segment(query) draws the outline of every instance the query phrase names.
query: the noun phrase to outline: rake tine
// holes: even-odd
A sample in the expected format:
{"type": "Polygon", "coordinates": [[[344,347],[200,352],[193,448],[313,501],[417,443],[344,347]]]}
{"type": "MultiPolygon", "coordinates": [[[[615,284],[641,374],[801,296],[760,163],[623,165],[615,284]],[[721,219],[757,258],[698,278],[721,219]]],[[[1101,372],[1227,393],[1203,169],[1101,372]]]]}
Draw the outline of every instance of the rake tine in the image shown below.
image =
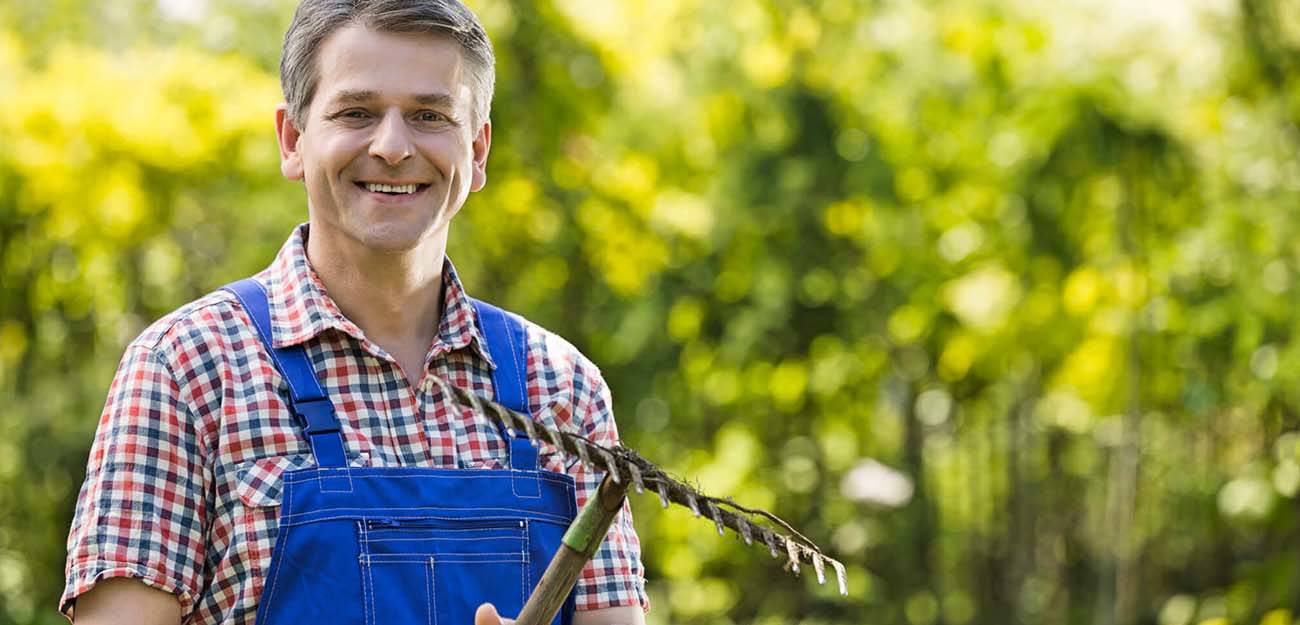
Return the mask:
{"type": "Polygon", "coordinates": [[[614,456],[608,451],[602,448],[598,448],[597,451],[607,465],[607,470],[612,480],[616,484],[621,484],[622,482],[614,456]]]}
{"type": "Polygon", "coordinates": [[[725,535],[724,531],[725,527],[720,511],[711,501],[706,502],[707,509],[715,523],[720,536],[725,535]]]}
{"type": "Polygon", "coordinates": [[[537,440],[538,438],[536,424],[532,419],[524,420],[524,427],[527,437],[531,440],[537,440]]]}
{"type": "Polygon", "coordinates": [[[585,464],[590,466],[592,464],[591,461],[588,449],[585,445],[576,445],[577,449],[580,460],[585,464]]]}
{"type": "Polygon", "coordinates": [[[844,596],[848,596],[847,581],[847,577],[843,564],[837,561],[838,560],[830,559],[831,563],[836,572],[837,579],[839,587],[840,594],[844,596]]]}
{"type": "Polygon", "coordinates": [[[635,464],[629,463],[626,467],[631,475],[631,479],[637,493],[641,495],[644,491],[644,486],[642,474],[635,464]]]}
{"type": "Polygon", "coordinates": [[[555,430],[547,427],[540,428],[541,437],[547,440],[559,450],[567,452],[559,433],[555,430]]]}

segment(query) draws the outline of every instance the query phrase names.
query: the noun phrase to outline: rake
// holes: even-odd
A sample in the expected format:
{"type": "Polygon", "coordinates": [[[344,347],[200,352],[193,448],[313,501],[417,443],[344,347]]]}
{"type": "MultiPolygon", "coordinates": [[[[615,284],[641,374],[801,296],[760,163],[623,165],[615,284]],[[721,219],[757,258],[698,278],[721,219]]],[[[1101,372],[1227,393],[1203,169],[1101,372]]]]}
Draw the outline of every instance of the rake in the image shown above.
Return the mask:
{"type": "Polygon", "coordinates": [[[821,585],[825,583],[827,566],[833,569],[841,595],[848,595],[844,564],[823,554],[819,547],[788,524],[769,512],[744,507],[727,498],[710,497],[673,478],[631,449],[623,446],[605,447],[576,434],[558,431],[538,423],[501,405],[453,385],[448,385],[458,400],[515,432],[522,432],[535,443],[546,443],[606,474],[597,490],[588,500],[563,537],[562,543],[517,619],[516,625],[543,625],[550,623],[565,601],[582,570],[601,544],[629,489],[634,488],[638,494],[648,489],[655,491],[665,509],[673,504],[689,508],[696,517],[712,520],[721,536],[729,528],[751,546],[756,542],[767,547],[774,558],[785,557],[785,568],[799,576],[801,563],[811,564],[821,585]],[[784,533],[754,522],[750,518],[761,518],[779,527],[784,533]]]}

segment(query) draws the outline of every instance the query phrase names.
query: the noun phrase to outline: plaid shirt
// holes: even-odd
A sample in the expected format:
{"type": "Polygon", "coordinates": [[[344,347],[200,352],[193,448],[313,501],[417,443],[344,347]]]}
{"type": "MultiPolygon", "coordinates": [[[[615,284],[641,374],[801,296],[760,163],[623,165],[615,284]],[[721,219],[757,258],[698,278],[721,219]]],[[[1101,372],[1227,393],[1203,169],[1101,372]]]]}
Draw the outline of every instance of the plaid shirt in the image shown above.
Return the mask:
{"type": "MultiPolygon", "coordinates": [[[[60,604],[66,614],[76,597],[104,578],[131,577],[178,596],[187,624],[252,623],[277,534],[282,472],[314,464],[309,447],[286,408],[287,387],[260,343],[251,322],[232,295],[219,290],[185,306],[153,324],[127,348],[100,419],[68,539],[67,582],[60,604]]],[[[307,260],[305,225],[295,230],[270,267],[255,277],[268,289],[275,346],[303,344],[336,408],[351,466],[505,468],[508,449],[491,421],[456,403],[446,385],[453,384],[491,398],[491,361],[472,306],[449,260],[444,267],[445,300],[442,322],[425,361],[429,374],[413,389],[393,359],[338,310],[307,260]]],[[[618,440],[609,394],[598,369],[569,343],[535,325],[527,324],[529,405],[537,421],[609,445],[618,440]]],[[[637,537],[626,503],[603,546],[585,569],[577,585],[577,610],[640,604],[648,609],[637,537]]],[[[541,468],[574,476],[580,506],[597,487],[601,476],[542,444],[541,468]]]]}

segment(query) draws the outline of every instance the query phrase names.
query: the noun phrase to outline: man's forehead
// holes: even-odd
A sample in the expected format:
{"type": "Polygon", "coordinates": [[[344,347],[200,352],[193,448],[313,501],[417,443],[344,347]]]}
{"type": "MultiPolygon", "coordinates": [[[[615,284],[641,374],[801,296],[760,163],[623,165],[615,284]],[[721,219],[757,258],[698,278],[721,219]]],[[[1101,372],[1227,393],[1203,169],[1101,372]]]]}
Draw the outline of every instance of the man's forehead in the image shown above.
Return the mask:
{"type": "Polygon", "coordinates": [[[458,44],[442,36],[425,33],[398,33],[374,30],[360,25],[350,25],[330,35],[324,43],[318,62],[320,95],[327,101],[341,100],[356,101],[387,99],[399,99],[425,103],[457,103],[472,98],[466,80],[464,60],[458,44]]]}
{"type": "Polygon", "coordinates": [[[342,69],[400,68],[400,64],[392,63],[399,57],[407,61],[422,64],[434,63],[453,73],[463,71],[464,57],[461,47],[454,39],[437,33],[415,32],[398,32],[374,29],[364,25],[354,23],[338,29],[328,35],[321,43],[319,58],[322,63],[342,69]]]}

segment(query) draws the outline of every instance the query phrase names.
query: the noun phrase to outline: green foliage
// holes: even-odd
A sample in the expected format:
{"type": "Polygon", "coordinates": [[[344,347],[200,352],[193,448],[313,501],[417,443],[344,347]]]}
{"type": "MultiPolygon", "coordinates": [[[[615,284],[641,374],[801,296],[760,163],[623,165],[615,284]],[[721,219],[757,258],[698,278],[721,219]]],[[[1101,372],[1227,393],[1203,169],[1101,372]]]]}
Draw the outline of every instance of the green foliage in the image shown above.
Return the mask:
{"type": "MultiPolygon", "coordinates": [[[[1293,340],[1300,207],[1300,9],[1288,0],[1151,4],[988,1],[704,0],[474,0],[500,56],[489,184],[456,219],[451,253],[471,290],[558,330],[600,363],[612,387],[625,442],[712,492],[775,511],[849,565],[850,598],[787,576],[769,558],[650,498],[633,500],[652,586],[652,623],[1259,623],[1288,624],[1299,605],[1300,342],[1293,340]],[[851,497],[870,458],[911,481],[906,501],[870,503],[851,497]]],[[[279,178],[272,131],[277,47],[293,4],[211,0],[193,20],[173,2],[15,0],[0,7],[0,317],[0,623],[55,623],[66,530],[99,408],[121,349],[145,324],[185,301],[261,267],[305,211],[301,190],[279,178]]]]}

